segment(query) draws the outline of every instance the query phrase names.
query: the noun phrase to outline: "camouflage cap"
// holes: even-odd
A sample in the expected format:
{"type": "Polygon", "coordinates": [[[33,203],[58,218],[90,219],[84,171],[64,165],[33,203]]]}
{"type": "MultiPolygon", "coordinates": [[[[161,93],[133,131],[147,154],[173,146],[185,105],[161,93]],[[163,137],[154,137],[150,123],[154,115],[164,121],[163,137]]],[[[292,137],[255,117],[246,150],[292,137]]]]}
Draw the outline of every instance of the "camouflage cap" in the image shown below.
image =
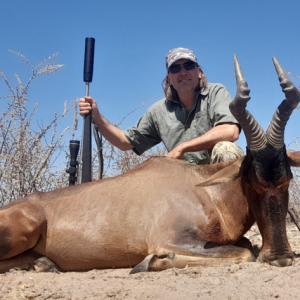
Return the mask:
{"type": "Polygon", "coordinates": [[[188,59],[196,63],[197,63],[197,59],[192,50],[186,48],[178,47],[180,48],[175,48],[169,51],[167,55],[166,56],[166,69],[168,70],[169,67],[176,61],[180,59],[188,59]]]}

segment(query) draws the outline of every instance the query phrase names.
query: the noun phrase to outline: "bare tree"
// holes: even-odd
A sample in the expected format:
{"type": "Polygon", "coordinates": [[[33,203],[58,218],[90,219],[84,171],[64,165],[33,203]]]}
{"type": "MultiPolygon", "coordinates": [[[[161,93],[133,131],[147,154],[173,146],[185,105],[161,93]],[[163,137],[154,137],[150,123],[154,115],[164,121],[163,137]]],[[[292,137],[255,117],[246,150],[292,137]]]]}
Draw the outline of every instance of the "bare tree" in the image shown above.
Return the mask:
{"type": "Polygon", "coordinates": [[[62,138],[70,127],[63,129],[61,133],[57,134],[58,123],[59,119],[65,116],[71,108],[75,106],[75,100],[72,101],[69,106],[65,103],[62,113],[55,112],[52,121],[46,126],[41,128],[37,131],[32,130],[32,121],[38,107],[36,103],[30,112],[28,108],[28,91],[34,79],[44,74],[49,74],[57,71],[64,66],[50,62],[57,54],[50,56],[34,67],[28,59],[23,55],[17,52],[11,51],[22,59],[32,69],[32,75],[24,86],[18,75],[15,74],[18,84],[17,88],[13,88],[2,71],[0,71],[0,75],[7,87],[9,92],[6,96],[0,98],[0,101],[9,100],[6,109],[0,117],[0,206],[4,205],[17,198],[26,196],[36,190],[43,191],[47,191],[62,186],[66,185],[66,178],[62,174],[62,170],[56,169],[54,163],[63,150],[62,138]]]}

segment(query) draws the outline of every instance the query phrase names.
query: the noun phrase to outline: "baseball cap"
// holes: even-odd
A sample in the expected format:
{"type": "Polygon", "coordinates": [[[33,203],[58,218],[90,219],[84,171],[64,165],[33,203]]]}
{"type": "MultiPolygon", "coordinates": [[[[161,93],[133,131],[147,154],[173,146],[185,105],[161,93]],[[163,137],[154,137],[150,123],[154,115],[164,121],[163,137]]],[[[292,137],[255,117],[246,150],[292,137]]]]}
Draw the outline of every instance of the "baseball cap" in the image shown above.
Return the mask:
{"type": "Polygon", "coordinates": [[[170,50],[166,56],[166,66],[167,70],[174,62],[180,59],[188,59],[198,64],[197,59],[193,51],[187,48],[178,47],[180,48],[175,48],[170,50]]]}

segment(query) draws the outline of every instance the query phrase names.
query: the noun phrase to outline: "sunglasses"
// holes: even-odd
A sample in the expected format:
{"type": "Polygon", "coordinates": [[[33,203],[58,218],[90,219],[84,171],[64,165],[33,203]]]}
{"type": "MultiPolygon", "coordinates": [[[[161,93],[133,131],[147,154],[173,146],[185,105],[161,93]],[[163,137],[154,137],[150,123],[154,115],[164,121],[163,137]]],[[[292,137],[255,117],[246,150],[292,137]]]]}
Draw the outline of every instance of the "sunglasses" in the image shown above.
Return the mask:
{"type": "Polygon", "coordinates": [[[193,70],[196,66],[198,64],[192,61],[189,61],[182,64],[179,64],[171,65],[168,70],[169,70],[170,73],[175,74],[180,72],[181,70],[181,66],[183,66],[183,67],[186,71],[193,70]]]}

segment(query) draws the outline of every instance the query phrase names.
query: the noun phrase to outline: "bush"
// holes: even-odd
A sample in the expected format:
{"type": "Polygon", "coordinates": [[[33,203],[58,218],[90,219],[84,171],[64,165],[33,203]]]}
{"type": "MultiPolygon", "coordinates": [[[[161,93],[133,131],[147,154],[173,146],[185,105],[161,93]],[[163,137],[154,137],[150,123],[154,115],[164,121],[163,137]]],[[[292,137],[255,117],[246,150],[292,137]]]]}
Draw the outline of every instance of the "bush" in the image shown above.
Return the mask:
{"type": "Polygon", "coordinates": [[[47,191],[59,187],[65,186],[67,182],[66,176],[62,176],[63,170],[56,170],[54,164],[57,157],[61,154],[63,147],[62,142],[62,138],[70,128],[65,128],[61,133],[57,134],[58,121],[68,113],[71,107],[75,107],[76,100],[72,101],[68,107],[66,102],[62,113],[55,112],[53,119],[48,125],[35,132],[32,128],[32,121],[38,107],[38,103],[34,105],[33,109],[29,111],[27,106],[28,102],[28,91],[34,79],[44,74],[49,74],[57,71],[64,66],[51,63],[51,59],[57,55],[57,53],[45,59],[35,67],[30,62],[25,56],[17,52],[11,51],[25,61],[32,71],[32,75],[25,86],[16,73],[15,76],[18,82],[18,87],[14,89],[7,79],[2,71],[0,71],[1,76],[9,90],[9,94],[0,98],[0,102],[7,98],[9,101],[5,110],[0,117],[0,168],[3,172],[0,172],[0,205],[2,206],[17,198],[26,196],[36,190],[43,191],[47,191]],[[46,138],[50,139],[48,144],[46,138]]]}

